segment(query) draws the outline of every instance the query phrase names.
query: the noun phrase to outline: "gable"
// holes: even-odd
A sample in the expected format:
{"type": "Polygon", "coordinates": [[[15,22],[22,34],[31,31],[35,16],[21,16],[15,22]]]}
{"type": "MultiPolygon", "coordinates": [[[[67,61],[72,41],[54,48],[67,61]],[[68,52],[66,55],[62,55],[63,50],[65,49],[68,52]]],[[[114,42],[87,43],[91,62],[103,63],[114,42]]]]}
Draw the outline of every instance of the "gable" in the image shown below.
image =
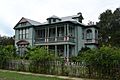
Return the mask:
{"type": "Polygon", "coordinates": [[[24,18],[22,18],[19,22],[19,23],[26,22],[28,21],[24,18]]]}
{"type": "Polygon", "coordinates": [[[32,26],[32,24],[28,22],[25,18],[23,18],[15,25],[14,29],[18,28],[22,28],[30,26],[32,26]]]}

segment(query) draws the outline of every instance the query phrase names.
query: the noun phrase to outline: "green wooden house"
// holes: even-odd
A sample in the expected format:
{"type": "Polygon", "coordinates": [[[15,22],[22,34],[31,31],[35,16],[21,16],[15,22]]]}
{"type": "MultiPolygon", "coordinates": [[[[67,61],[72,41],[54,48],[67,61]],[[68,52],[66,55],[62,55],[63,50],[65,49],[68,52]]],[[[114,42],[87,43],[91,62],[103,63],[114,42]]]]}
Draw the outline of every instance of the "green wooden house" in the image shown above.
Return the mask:
{"type": "Polygon", "coordinates": [[[82,23],[83,17],[81,13],[78,13],[77,15],[62,17],[60,18],[54,15],[46,19],[48,20],[44,23],[42,23],[32,20],[22,17],[22,19],[16,24],[14,28],[15,32],[15,45],[17,49],[17,51],[21,56],[24,55],[26,48],[26,47],[31,46],[44,46],[51,50],[54,50],[55,54],[61,57],[66,57],[68,58],[72,56],[76,56],[81,49],[82,48],[87,47],[92,48],[96,48],[98,44],[98,27],[97,29],[96,25],[86,25],[82,23]]]}

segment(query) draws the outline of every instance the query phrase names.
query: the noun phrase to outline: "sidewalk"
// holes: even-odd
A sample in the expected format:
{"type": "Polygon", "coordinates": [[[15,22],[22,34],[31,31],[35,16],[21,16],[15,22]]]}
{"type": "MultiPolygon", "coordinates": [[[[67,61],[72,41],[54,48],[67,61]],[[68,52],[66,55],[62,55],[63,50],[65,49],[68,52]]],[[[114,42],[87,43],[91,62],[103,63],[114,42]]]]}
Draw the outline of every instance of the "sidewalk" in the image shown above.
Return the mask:
{"type": "Polygon", "coordinates": [[[1,70],[0,68],[0,71],[5,72],[15,72],[16,73],[29,75],[40,76],[50,77],[54,77],[63,79],[68,80],[92,80],[94,79],[90,79],[80,78],[70,77],[66,76],[62,76],[52,75],[40,74],[33,73],[27,72],[23,72],[15,71],[5,70],[1,70]]]}

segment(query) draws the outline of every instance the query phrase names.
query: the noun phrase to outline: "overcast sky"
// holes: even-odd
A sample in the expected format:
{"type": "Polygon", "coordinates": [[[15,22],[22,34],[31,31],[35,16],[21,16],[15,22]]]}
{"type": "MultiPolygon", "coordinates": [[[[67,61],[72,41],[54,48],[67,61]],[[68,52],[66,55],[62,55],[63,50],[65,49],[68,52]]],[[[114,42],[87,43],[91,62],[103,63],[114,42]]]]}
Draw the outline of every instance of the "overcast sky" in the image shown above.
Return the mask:
{"type": "Polygon", "coordinates": [[[14,35],[14,31],[13,28],[16,24],[21,18],[22,17],[24,17],[41,22],[45,22],[47,18],[53,15],[60,17],[68,16],[77,14],[78,12],[82,12],[84,19],[83,23],[87,24],[89,20],[94,22],[98,21],[99,14],[103,12],[107,9],[115,10],[116,8],[120,7],[120,0],[0,0],[0,33],[3,37],[3,35],[9,36],[13,36],[14,35]]]}

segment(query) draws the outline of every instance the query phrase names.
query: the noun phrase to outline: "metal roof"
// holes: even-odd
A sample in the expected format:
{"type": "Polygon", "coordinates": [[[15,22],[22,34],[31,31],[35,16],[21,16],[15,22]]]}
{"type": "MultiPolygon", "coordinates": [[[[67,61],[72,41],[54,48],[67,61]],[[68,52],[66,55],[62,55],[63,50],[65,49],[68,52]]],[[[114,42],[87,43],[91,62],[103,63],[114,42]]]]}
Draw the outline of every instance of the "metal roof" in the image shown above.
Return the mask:
{"type": "MultiPolygon", "coordinates": [[[[75,19],[76,18],[80,16],[81,15],[75,15],[63,17],[60,18],[54,15],[46,19],[52,18],[61,19],[58,21],[51,24],[62,22],[67,22],[68,21],[73,23],[82,25],[86,26],[86,25],[82,23],[75,19]]],[[[38,22],[27,18],[25,18],[23,16],[22,20],[24,18],[26,20],[32,25],[36,26],[49,24],[48,21],[47,21],[43,23],[38,22]]]]}
{"type": "Polygon", "coordinates": [[[23,18],[26,19],[31,25],[35,25],[36,26],[41,24],[41,23],[27,18],[23,18]]]}
{"type": "MultiPolygon", "coordinates": [[[[81,23],[78,21],[72,18],[75,18],[81,16],[79,15],[75,15],[63,17],[60,18],[54,15],[46,19],[53,18],[62,19],[59,21],[53,23],[56,23],[68,21],[75,23],[81,24],[82,25],[86,25],[82,23],[81,23]]],[[[41,23],[41,25],[45,25],[50,23],[47,22],[43,22],[45,23],[41,23]]]]}
{"type": "Polygon", "coordinates": [[[79,15],[75,15],[71,16],[62,17],[60,18],[64,21],[69,20],[75,20],[72,18],[77,17],[79,17],[79,15]]]}
{"type": "Polygon", "coordinates": [[[50,17],[46,19],[52,18],[61,19],[55,15],[53,15],[50,17]]]}

